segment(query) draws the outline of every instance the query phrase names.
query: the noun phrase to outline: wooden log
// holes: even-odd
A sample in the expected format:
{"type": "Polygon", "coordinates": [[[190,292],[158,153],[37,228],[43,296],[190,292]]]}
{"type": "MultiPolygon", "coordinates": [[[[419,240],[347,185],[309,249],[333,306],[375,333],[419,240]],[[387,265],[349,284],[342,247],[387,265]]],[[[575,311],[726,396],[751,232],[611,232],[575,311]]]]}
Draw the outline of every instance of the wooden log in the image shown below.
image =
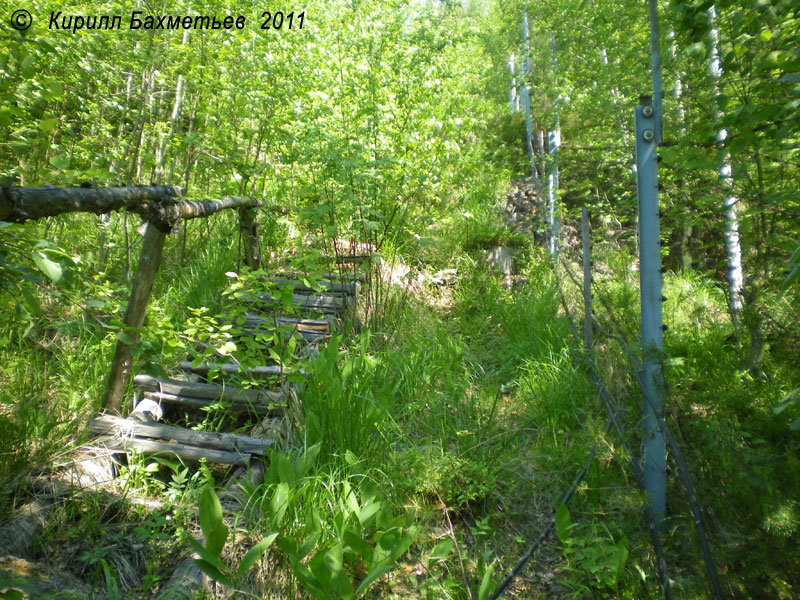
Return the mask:
{"type": "Polygon", "coordinates": [[[249,454],[245,455],[234,452],[202,448],[179,443],[167,442],[138,438],[130,438],[122,439],[112,435],[95,438],[94,443],[108,450],[119,452],[137,451],[147,454],[160,454],[164,453],[173,454],[184,460],[199,460],[203,458],[210,462],[219,464],[246,465],[250,458],[249,454]]]}
{"type": "MultiPolygon", "coordinates": [[[[188,372],[207,375],[209,371],[217,369],[228,375],[245,374],[254,377],[267,377],[284,375],[293,373],[297,371],[295,368],[273,365],[259,366],[242,369],[236,363],[220,363],[214,362],[202,363],[194,367],[191,361],[183,361],[180,365],[181,370],[188,372]]],[[[304,375],[305,373],[301,368],[299,372],[304,375]]]]}
{"type": "Polygon", "coordinates": [[[333,292],[342,295],[354,295],[359,293],[361,286],[359,281],[332,281],[328,279],[309,280],[310,285],[304,284],[301,279],[297,278],[293,279],[270,278],[266,281],[273,283],[279,287],[293,287],[293,291],[297,293],[317,293],[320,288],[329,293],[333,292]]]}
{"type": "Polygon", "coordinates": [[[263,455],[266,449],[273,444],[272,440],[262,439],[236,434],[196,431],[178,427],[159,424],[145,424],[133,419],[125,419],[109,415],[105,415],[94,419],[89,422],[89,430],[98,435],[114,435],[122,439],[129,439],[143,437],[193,446],[205,449],[212,449],[241,454],[252,454],[263,455]]]}
{"type": "Polygon", "coordinates": [[[104,405],[107,410],[117,413],[121,411],[122,404],[132,369],[132,344],[138,341],[146,310],[161,260],[166,233],[150,222],[145,233],[140,258],[123,322],[130,329],[127,334],[132,343],[118,340],[108,380],[104,405]]]}
{"type": "Polygon", "coordinates": [[[307,319],[296,319],[284,317],[263,318],[256,313],[249,312],[244,321],[240,319],[223,319],[223,322],[233,323],[237,327],[241,328],[243,333],[251,337],[259,333],[271,334],[276,331],[280,331],[298,334],[308,341],[314,341],[331,333],[331,325],[327,320],[307,319]]]}
{"type": "Polygon", "coordinates": [[[372,256],[371,254],[344,254],[333,257],[336,263],[341,264],[362,264],[371,260],[372,256]]]}
{"type": "Polygon", "coordinates": [[[185,195],[185,188],[173,186],[138,186],[93,188],[44,186],[46,187],[0,187],[0,220],[19,223],[72,212],[86,212],[101,214],[125,208],[139,212],[144,211],[147,203],[157,203],[172,198],[185,195]]]}
{"type": "Polygon", "coordinates": [[[245,257],[245,264],[252,270],[256,270],[260,267],[261,257],[257,226],[255,216],[255,211],[251,208],[239,208],[240,228],[245,257]]]}
{"type": "Polygon", "coordinates": [[[203,597],[203,592],[206,587],[206,577],[200,570],[195,563],[194,558],[200,558],[194,553],[193,556],[184,559],[175,569],[159,597],[165,600],[195,600],[196,598],[203,597]]]}
{"type": "Polygon", "coordinates": [[[0,556],[6,555],[27,558],[33,558],[32,550],[34,539],[47,523],[49,514],[52,504],[52,499],[38,498],[21,507],[14,515],[0,530],[0,556]]]}
{"type": "Polygon", "coordinates": [[[362,273],[333,273],[329,272],[325,273],[315,273],[315,274],[291,272],[274,272],[271,277],[278,279],[297,279],[318,277],[323,280],[329,280],[333,282],[352,282],[357,281],[363,283],[367,277],[362,273]]]}
{"type": "MultiPolygon", "coordinates": [[[[156,402],[160,403],[177,405],[194,409],[201,409],[209,406],[219,401],[206,398],[198,398],[187,396],[181,396],[162,392],[146,391],[143,396],[156,402]]],[[[276,412],[281,409],[285,408],[285,403],[281,405],[273,404],[255,404],[236,402],[227,403],[226,409],[234,413],[245,413],[260,416],[265,416],[276,412]]]]}
{"type": "MultiPolygon", "coordinates": [[[[339,314],[343,312],[350,306],[352,302],[351,298],[344,296],[335,296],[323,294],[307,295],[294,293],[291,304],[303,311],[315,311],[327,314],[339,314]]],[[[258,305],[271,309],[277,306],[282,306],[282,301],[271,293],[257,294],[252,300],[258,305]]]]}
{"type": "Polygon", "coordinates": [[[137,389],[172,395],[179,397],[187,397],[211,401],[222,400],[247,409],[251,407],[285,406],[287,401],[283,392],[278,391],[254,389],[242,389],[214,384],[159,379],[146,374],[137,374],[134,379],[134,384],[137,389]]]}
{"type": "Polygon", "coordinates": [[[152,221],[163,223],[175,223],[180,220],[206,217],[222,210],[236,208],[253,208],[261,205],[261,201],[256,198],[229,196],[218,199],[199,201],[188,201],[184,200],[150,206],[147,212],[147,217],[152,221]]]}

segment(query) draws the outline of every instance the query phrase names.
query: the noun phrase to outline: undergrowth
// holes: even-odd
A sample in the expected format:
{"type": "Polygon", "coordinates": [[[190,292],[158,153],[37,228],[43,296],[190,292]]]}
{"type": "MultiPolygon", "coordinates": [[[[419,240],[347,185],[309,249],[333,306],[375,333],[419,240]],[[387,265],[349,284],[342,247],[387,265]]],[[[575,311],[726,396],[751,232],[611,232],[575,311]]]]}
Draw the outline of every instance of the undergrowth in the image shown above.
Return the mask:
{"type": "MultiPolygon", "coordinates": [[[[501,217],[488,187],[466,201],[468,214],[431,229],[431,240],[408,241],[403,251],[420,262],[421,271],[454,268],[456,281],[450,288],[431,281],[394,292],[391,330],[333,338],[321,348],[308,380],[297,380],[301,402],[292,415],[298,434],[291,446],[271,455],[265,484],[246,489],[247,534],[232,536],[215,569],[245,594],[344,596],[449,599],[484,598],[559,510],[558,536],[542,548],[509,592],[509,597],[659,598],[655,561],[627,453],[616,433],[603,434],[606,416],[573,337],[558,291],[562,289],[573,317],[581,314],[581,297],[561,267],[555,273],[544,250],[526,247],[519,269],[525,284],[510,290],[486,267],[483,248],[509,239],[490,222],[501,217]],[[557,503],[593,448],[597,456],[566,512],[557,503]],[[263,544],[263,558],[236,548],[263,544]],[[432,250],[440,237],[447,240],[440,253],[432,250]],[[463,230],[464,220],[476,220],[470,232],[463,230]]],[[[773,408],[800,383],[790,352],[768,352],[759,375],[740,370],[721,284],[695,272],[665,274],[665,355],[668,419],[680,441],[698,491],[714,555],[725,586],[737,597],[793,598],[800,582],[797,542],[800,519],[797,433],[789,430],[794,408],[776,415],[773,408]]],[[[109,356],[120,330],[126,275],[79,256],[71,281],[23,280],[19,293],[5,289],[1,298],[9,318],[0,329],[0,375],[2,379],[0,506],[6,515],[32,496],[25,479],[84,439],[85,421],[98,410],[109,356]]],[[[227,477],[226,470],[195,469],[164,458],[133,457],[122,469],[120,496],[158,498],[160,510],[147,512],[135,503],[115,504],[114,523],[98,504],[75,499],[37,536],[37,548],[66,547],[67,563],[95,588],[146,597],[161,588],[183,543],[197,535],[194,514],[202,493],[227,477]],[[145,577],[133,581],[113,559],[112,547],[134,537],[142,552],[131,559],[147,565],[145,577]]],[[[186,329],[218,326],[213,319],[226,301],[220,290],[253,284],[255,274],[232,277],[231,244],[193,230],[183,251],[192,261],[170,260],[157,287],[136,357],[144,368],[161,373],[193,350],[186,329]]],[[[629,356],[614,338],[597,335],[594,360],[617,404],[632,448],[638,453],[640,397],[631,370],[637,365],[638,301],[636,263],[626,251],[597,244],[595,278],[596,316],[605,331],[632,341],[629,356]]],[[[679,479],[669,470],[669,518],[662,536],[676,598],[710,598],[679,479]]],[[[225,334],[208,338],[214,348],[234,351],[225,334]]],[[[174,238],[166,250],[179,258],[182,240],[174,238]]],[[[214,430],[220,425],[211,417],[201,426],[214,430]]],[[[71,223],[80,234],[83,221],[71,223]]]]}

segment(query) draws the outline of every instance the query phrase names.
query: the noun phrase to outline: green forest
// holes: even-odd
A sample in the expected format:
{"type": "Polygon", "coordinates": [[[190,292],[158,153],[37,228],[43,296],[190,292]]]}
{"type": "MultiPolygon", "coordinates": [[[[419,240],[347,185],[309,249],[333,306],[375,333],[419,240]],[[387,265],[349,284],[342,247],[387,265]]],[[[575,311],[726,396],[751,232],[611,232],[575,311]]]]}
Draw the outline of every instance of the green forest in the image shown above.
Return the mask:
{"type": "Polygon", "coordinates": [[[304,4],[206,0],[0,1],[0,598],[545,599],[794,599],[800,597],[800,7],[795,0],[310,0],[304,4]],[[660,291],[657,345],[644,338],[650,290],[660,291]],[[656,470],[666,490],[651,487],[653,447],[665,463],[656,470]],[[657,170],[657,187],[641,183],[657,170]]]}

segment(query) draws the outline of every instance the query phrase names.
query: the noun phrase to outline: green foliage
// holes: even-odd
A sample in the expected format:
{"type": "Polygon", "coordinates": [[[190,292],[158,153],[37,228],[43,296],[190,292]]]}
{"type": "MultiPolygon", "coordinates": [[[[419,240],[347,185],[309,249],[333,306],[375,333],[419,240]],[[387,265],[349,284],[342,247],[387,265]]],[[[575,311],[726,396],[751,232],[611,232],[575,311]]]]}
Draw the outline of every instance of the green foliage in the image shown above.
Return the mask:
{"type": "Polygon", "coordinates": [[[287,559],[293,575],[303,588],[314,598],[354,598],[362,595],[377,579],[390,570],[411,545],[417,534],[413,512],[397,515],[393,514],[391,505],[362,471],[363,465],[348,451],[346,457],[346,467],[335,466],[332,470],[325,469],[321,442],[309,447],[292,461],[282,454],[271,453],[264,485],[247,490],[260,517],[276,533],[278,545],[287,559]],[[327,470],[328,479],[323,478],[327,470]]]}
{"type": "Polygon", "coordinates": [[[22,600],[28,597],[34,597],[38,593],[35,587],[31,585],[29,581],[24,577],[15,577],[8,571],[4,570],[0,570],[0,597],[4,600],[22,600]]]}
{"type": "MultiPolygon", "coordinates": [[[[781,401],[773,410],[774,414],[779,414],[788,408],[800,405],[800,389],[796,389],[785,396],[781,401]]],[[[789,428],[794,431],[800,430],[800,417],[796,417],[790,425],[789,428]]]]}
{"type": "Polygon", "coordinates": [[[269,533],[247,551],[235,569],[227,565],[220,560],[229,532],[227,525],[223,521],[222,509],[218,498],[211,485],[207,485],[203,490],[199,503],[198,518],[205,542],[203,544],[190,538],[189,543],[201,558],[193,560],[200,570],[218,583],[235,589],[242,578],[258,561],[269,548],[278,536],[278,533],[269,533]]]}
{"type": "Polygon", "coordinates": [[[325,461],[334,459],[345,463],[348,455],[373,460],[383,455],[386,442],[385,433],[389,419],[389,411],[393,404],[393,386],[385,377],[378,358],[369,353],[369,334],[366,330],[361,333],[352,351],[340,350],[341,336],[335,335],[320,349],[319,354],[312,364],[308,379],[300,393],[303,400],[300,418],[307,443],[313,445],[319,444],[325,461]]]}
{"type": "Polygon", "coordinates": [[[572,586],[577,598],[588,590],[612,591],[615,597],[620,597],[620,584],[623,580],[629,553],[628,537],[623,537],[615,542],[609,531],[602,526],[593,525],[585,532],[578,531],[578,525],[573,522],[569,511],[565,504],[560,504],[556,512],[556,530],[564,552],[565,558],[578,579],[572,586]]]}

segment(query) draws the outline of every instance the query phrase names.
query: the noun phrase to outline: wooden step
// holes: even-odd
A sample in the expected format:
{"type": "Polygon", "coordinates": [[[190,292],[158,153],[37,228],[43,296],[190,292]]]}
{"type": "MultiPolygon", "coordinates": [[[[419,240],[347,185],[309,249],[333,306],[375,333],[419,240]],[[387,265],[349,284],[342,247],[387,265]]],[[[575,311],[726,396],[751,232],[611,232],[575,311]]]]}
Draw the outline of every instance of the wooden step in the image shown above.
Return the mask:
{"type": "Polygon", "coordinates": [[[303,283],[302,278],[269,278],[268,281],[279,287],[292,287],[295,293],[302,293],[311,294],[320,292],[331,293],[339,295],[355,295],[359,293],[361,288],[361,282],[356,280],[351,282],[333,281],[325,279],[315,280],[308,280],[311,285],[307,285],[303,283]]]}
{"type": "MultiPolygon", "coordinates": [[[[326,294],[314,294],[312,295],[293,293],[291,305],[304,312],[319,312],[326,314],[338,315],[346,311],[354,302],[354,296],[338,296],[326,294]]],[[[245,298],[246,301],[253,301],[256,305],[268,310],[273,310],[284,305],[282,300],[270,293],[263,293],[251,298],[245,298]]]]}
{"type": "Polygon", "coordinates": [[[145,374],[137,374],[134,379],[134,387],[148,397],[160,403],[174,404],[197,408],[206,407],[220,400],[230,405],[228,409],[235,412],[252,413],[263,416],[285,408],[288,402],[287,394],[282,391],[249,389],[239,389],[231,386],[161,379],[145,374]]]}
{"type": "Polygon", "coordinates": [[[252,336],[261,333],[271,335],[276,329],[297,334],[307,341],[312,342],[331,333],[332,327],[330,321],[315,319],[303,319],[273,316],[266,317],[261,313],[249,311],[243,323],[240,319],[233,319],[223,318],[222,323],[234,323],[236,327],[241,327],[243,335],[252,336]]]}
{"type": "Polygon", "coordinates": [[[363,273],[350,273],[346,272],[340,273],[326,273],[316,274],[289,272],[276,272],[271,275],[272,278],[279,279],[299,279],[315,277],[324,280],[328,280],[334,282],[350,282],[357,281],[363,284],[366,278],[363,273]]]}
{"type": "Polygon", "coordinates": [[[226,464],[247,464],[251,455],[263,455],[269,447],[273,445],[273,441],[235,434],[196,431],[178,427],[160,424],[145,424],[133,419],[126,419],[109,415],[104,415],[89,422],[90,431],[101,437],[99,439],[105,447],[114,450],[136,450],[147,453],[169,452],[185,459],[197,460],[204,458],[211,462],[226,464]]]}
{"type": "Polygon", "coordinates": [[[218,369],[223,373],[227,375],[234,375],[241,374],[248,375],[254,378],[264,378],[285,375],[295,373],[305,374],[305,371],[296,367],[282,367],[278,365],[271,365],[259,366],[242,369],[236,363],[229,363],[207,362],[194,366],[191,361],[183,361],[180,365],[181,370],[192,373],[207,375],[210,370],[218,369]]]}
{"type": "Polygon", "coordinates": [[[338,264],[361,264],[369,262],[373,256],[370,254],[351,254],[341,254],[330,258],[338,264]]]}

